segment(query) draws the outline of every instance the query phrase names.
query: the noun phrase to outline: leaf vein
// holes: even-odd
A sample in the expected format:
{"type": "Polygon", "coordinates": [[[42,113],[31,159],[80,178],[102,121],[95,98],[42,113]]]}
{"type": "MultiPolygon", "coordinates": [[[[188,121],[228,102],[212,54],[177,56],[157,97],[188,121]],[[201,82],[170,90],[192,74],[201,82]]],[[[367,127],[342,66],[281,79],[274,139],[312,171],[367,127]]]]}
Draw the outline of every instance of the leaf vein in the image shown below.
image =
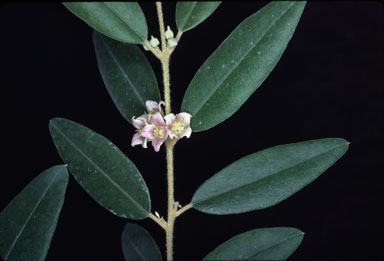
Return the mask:
{"type": "Polygon", "coordinates": [[[120,186],[110,177],[107,174],[103,169],[99,166],[90,158],[79,148],[53,123],[52,124],[52,125],[68,142],[72,147],[76,150],[89,162],[101,173],[103,177],[104,177],[113,185],[125,196],[140,210],[146,213],[148,212],[132,197],[120,186]]]}
{"type": "Polygon", "coordinates": [[[31,212],[27,218],[25,222],[21,228],[19,232],[12,243],[8,252],[4,257],[5,260],[7,260],[13,249],[17,241],[20,237],[27,225],[31,219],[31,218],[34,213],[49,189],[53,182],[56,178],[59,173],[59,171],[52,179],[49,183],[47,187],[43,192],[41,196],[34,207],[33,208],[31,212]]]}

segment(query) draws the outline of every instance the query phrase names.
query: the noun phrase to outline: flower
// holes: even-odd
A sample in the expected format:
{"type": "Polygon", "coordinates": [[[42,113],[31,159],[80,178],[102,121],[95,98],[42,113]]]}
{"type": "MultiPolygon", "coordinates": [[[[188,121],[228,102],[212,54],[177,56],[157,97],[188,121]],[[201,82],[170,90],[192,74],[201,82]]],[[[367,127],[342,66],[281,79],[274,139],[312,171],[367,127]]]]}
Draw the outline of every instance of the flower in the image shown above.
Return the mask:
{"type": "Polygon", "coordinates": [[[185,137],[189,138],[192,131],[190,125],[191,114],[183,112],[175,115],[172,113],[164,116],[164,115],[161,105],[165,106],[163,100],[158,103],[154,101],[148,100],[146,103],[147,112],[136,118],[132,116],[132,123],[137,130],[132,139],[131,145],[134,146],[141,144],[143,148],[147,148],[147,143],[149,140],[157,153],[160,149],[161,145],[169,138],[171,139],[175,138],[179,139],[185,136],[185,137]]]}
{"type": "Polygon", "coordinates": [[[132,117],[132,122],[137,131],[136,135],[135,133],[132,139],[131,146],[134,147],[135,145],[139,145],[141,144],[143,148],[147,148],[147,138],[146,138],[141,135],[141,131],[148,123],[148,116],[147,114],[143,114],[143,115],[135,119],[135,117],[132,117]]]}
{"type": "Polygon", "coordinates": [[[143,137],[152,141],[152,145],[154,148],[156,152],[158,152],[161,146],[167,138],[169,133],[169,131],[165,121],[164,121],[163,117],[160,112],[156,112],[153,116],[150,124],[147,124],[141,129],[140,134],[143,137]]]}
{"type": "Polygon", "coordinates": [[[169,115],[164,116],[165,121],[169,131],[169,136],[171,139],[175,138],[179,139],[183,137],[185,137],[189,138],[192,132],[190,125],[191,114],[183,112],[175,115],[173,113],[167,114],[169,115]]]}

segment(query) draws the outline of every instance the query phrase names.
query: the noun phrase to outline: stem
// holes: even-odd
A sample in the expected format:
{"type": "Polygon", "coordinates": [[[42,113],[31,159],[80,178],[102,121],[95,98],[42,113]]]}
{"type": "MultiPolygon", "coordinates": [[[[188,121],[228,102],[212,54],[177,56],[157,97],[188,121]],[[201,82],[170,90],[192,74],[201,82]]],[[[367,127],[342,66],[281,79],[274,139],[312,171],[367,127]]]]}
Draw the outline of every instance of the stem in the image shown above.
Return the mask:
{"type": "Polygon", "coordinates": [[[176,142],[175,138],[174,140],[169,140],[166,144],[167,169],[168,187],[168,216],[167,221],[166,238],[167,260],[173,260],[173,238],[174,222],[176,217],[176,213],[177,207],[175,209],[174,198],[174,184],[173,161],[173,148],[176,142]]]}
{"type": "Polygon", "coordinates": [[[162,8],[162,3],[160,2],[156,2],[157,11],[158,15],[160,31],[161,44],[162,54],[163,54],[160,60],[161,60],[163,75],[164,94],[165,108],[165,114],[167,114],[171,113],[170,96],[170,84],[169,63],[169,55],[170,55],[167,50],[166,44],[165,31],[162,8]]]}
{"type": "Polygon", "coordinates": [[[189,204],[185,206],[176,212],[176,217],[177,217],[186,211],[193,207],[192,203],[189,203],[189,204]]]}
{"type": "Polygon", "coordinates": [[[165,231],[167,227],[167,222],[161,218],[161,219],[158,218],[151,213],[150,213],[148,217],[155,221],[158,225],[159,224],[165,231]]]}
{"type": "MultiPolygon", "coordinates": [[[[175,207],[174,196],[174,181],[173,158],[173,147],[178,140],[175,139],[166,141],[167,176],[168,186],[168,213],[166,231],[166,242],[167,260],[173,260],[173,237],[174,223],[176,216],[177,207],[175,207]]],[[[159,21],[162,55],[160,59],[162,65],[163,77],[164,94],[165,106],[165,114],[171,113],[170,89],[170,85],[169,62],[170,54],[167,49],[166,43],[164,22],[161,2],[156,2],[157,12],[159,21]]]]}

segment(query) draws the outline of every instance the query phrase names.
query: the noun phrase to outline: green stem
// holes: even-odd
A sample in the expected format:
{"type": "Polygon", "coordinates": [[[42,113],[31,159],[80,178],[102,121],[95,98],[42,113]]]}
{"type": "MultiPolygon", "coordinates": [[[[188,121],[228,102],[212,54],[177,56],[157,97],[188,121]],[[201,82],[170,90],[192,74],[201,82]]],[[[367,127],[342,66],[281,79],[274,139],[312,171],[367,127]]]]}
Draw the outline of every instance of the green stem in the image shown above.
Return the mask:
{"type": "MultiPolygon", "coordinates": [[[[168,188],[168,213],[166,231],[166,242],[167,260],[173,260],[173,241],[174,221],[176,217],[176,210],[174,206],[174,182],[173,159],[173,148],[177,140],[175,139],[173,140],[168,140],[166,143],[167,174],[168,188]]],[[[169,62],[170,54],[167,49],[166,43],[164,22],[161,2],[156,2],[156,4],[159,22],[162,54],[160,61],[161,61],[163,74],[164,97],[165,103],[165,114],[171,113],[170,89],[170,85],[169,62]]]]}

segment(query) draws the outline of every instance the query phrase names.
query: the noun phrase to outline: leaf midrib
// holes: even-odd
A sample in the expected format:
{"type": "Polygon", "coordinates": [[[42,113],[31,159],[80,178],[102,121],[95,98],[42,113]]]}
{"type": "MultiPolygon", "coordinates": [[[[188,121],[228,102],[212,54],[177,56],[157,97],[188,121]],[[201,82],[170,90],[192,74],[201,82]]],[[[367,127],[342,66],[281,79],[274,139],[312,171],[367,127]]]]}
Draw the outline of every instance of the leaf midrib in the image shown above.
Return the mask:
{"type": "Polygon", "coordinates": [[[127,80],[129,85],[135,94],[138,98],[142,105],[145,106],[145,103],[137,89],[136,89],[134,84],[132,82],[128,76],[125,72],[118,60],[113,52],[113,51],[102,36],[98,36],[99,39],[101,39],[101,41],[108,51],[109,55],[111,56],[113,60],[116,64],[120,71],[125,77],[122,78],[127,80]]]}
{"type": "Polygon", "coordinates": [[[47,187],[44,191],[34,207],[33,208],[31,212],[27,218],[25,222],[21,228],[19,232],[12,243],[8,252],[4,257],[5,260],[7,260],[13,249],[16,244],[17,240],[21,237],[21,235],[29,222],[30,221],[32,216],[35,212],[38,207],[48,191],[52,184],[56,178],[60,173],[61,172],[59,172],[55,174],[55,175],[49,183],[47,187]]]}
{"type": "MultiPolygon", "coordinates": [[[[207,102],[217,91],[222,85],[227,78],[235,71],[248,55],[258,44],[264,37],[269,31],[283,15],[292,8],[295,4],[294,5],[290,5],[289,8],[279,15],[277,19],[271,23],[267,30],[262,34],[252,47],[241,57],[239,62],[235,64],[235,66],[223,77],[220,83],[216,85],[218,87],[213,88],[212,92],[206,96],[202,98],[203,102],[202,103],[201,102],[199,108],[192,114],[195,116],[197,115],[207,102]]],[[[208,60],[209,59],[215,54],[217,50],[207,59],[208,60]]],[[[231,36],[228,36],[228,40],[229,38],[231,36]]],[[[237,27],[236,29],[233,31],[236,31],[237,27]]],[[[218,50],[220,47],[219,45],[218,50]]]]}
{"type": "Polygon", "coordinates": [[[284,172],[290,169],[309,161],[311,161],[323,155],[333,151],[341,147],[345,146],[345,143],[341,145],[337,146],[332,149],[325,152],[319,154],[313,157],[307,159],[296,164],[280,170],[276,172],[262,178],[246,184],[242,184],[240,185],[220,193],[214,195],[208,198],[203,199],[192,203],[195,205],[202,202],[212,200],[212,199],[223,195],[232,192],[241,188],[261,181],[267,179],[271,178],[273,176],[277,175],[282,172],[284,172]]]}
{"type": "Polygon", "coordinates": [[[135,33],[137,37],[143,40],[145,39],[140,35],[142,34],[140,34],[127,23],[122,17],[104,2],[99,2],[102,4],[107,7],[107,9],[117,17],[126,25],[129,30],[133,31],[134,35],[135,33]]]}
{"type": "Polygon", "coordinates": [[[142,259],[142,260],[146,260],[146,258],[136,246],[132,241],[131,241],[129,236],[127,236],[128,242],[140,256],[142,259]]]}
{"type": "Polygon", "coordinates": [[[181,31],[185,29],[186,28],[184,28],[186,24],[191,15],[197,4],[196,0],[195,2],[194,0],[192,8],[190,8],[190,10],[185,17],[185,19],[183,21],[182,25],[179,27],[183,28],[181,31]]]}
{"type": "Polygon", "coordinates": [[[52,122],[51,121],[52,127],[53,127],[65,138],[72,147],[76,150],[87,160],[97,169],[98,169],[101,174],[125,196],[141,211],[145,213],[149,213],[142,206],[121,187],[110,177],[107,174],[104,170],[95,163],[94,163],[92,159],[88,157],[85,153],[82,152],[80,148],[79,148],[59,129],[57,125],[52,122]]]}

